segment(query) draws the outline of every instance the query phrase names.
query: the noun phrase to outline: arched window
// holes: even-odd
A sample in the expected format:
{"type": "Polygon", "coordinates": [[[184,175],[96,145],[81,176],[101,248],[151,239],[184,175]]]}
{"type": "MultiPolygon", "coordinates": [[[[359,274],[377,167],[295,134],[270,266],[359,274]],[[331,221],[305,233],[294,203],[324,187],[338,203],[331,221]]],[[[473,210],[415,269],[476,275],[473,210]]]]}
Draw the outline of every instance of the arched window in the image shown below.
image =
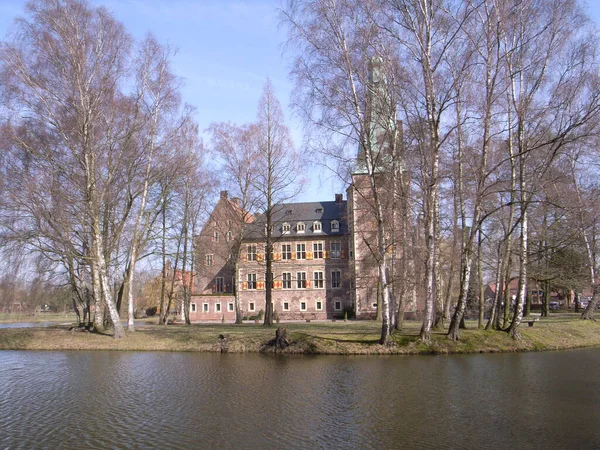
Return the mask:
{"type": "Polygon", "coordinates": [[[304,222],[298,222],[297,224],[296,231],[299,233],[304,233],[305,231],[305,226],[304,222]]]}
{"type": "Polygon", "coordinates": [[[332,221],[331,222],[331,231],[334,232],[339,232],[339,221],[335,220],[334,220],[332,221]]]}
{"type": "Polygon", "coordinates": [[[289,234],[290,232],[290,224],[286,222],[287,223],[283,223],[282,228],[282,233],[285,234],[289,234]]]}
{"type": "Polygon", "coordinates": [[[320,221],[315,221],[313,224],[313,232],[321,232],[322,230],[322,225],[320,221]]]}

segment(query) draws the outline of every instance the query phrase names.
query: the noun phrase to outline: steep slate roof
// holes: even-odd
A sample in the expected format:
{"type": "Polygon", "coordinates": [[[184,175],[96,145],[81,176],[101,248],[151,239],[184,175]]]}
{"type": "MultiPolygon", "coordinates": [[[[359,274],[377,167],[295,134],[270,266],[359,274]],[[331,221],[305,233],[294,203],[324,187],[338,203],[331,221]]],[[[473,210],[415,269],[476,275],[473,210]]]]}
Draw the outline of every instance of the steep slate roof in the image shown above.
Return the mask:
{"type": "MultiPolygon", "coordinates": [[[[279,204],[274,207],[274,214],[273,221],[274,227],[272,235],[275,239],[283,237],[342,236],[347,232],[346,215],[346,201],[338,202],[334,201],[299,203],[279,204]],[[334,220],[339,221],[339,231],[335,232],[331,232],[331,222],[334,220]],[[305,223],[305,231],[301,233],[296,232],[296,226],[299,221],[305,223]],[[322,226],[322,231],[316,233],[313,229],[313,222],[320,221],[322,226]],[[290,233],[282,233],[282,225],[287,222],[290,226],[290,233]]],[[[266,218],[263,214],[255,214],[256,221],[253,224],[248,226],[245,233],[245,239],[264,239],[266,218]]]]}

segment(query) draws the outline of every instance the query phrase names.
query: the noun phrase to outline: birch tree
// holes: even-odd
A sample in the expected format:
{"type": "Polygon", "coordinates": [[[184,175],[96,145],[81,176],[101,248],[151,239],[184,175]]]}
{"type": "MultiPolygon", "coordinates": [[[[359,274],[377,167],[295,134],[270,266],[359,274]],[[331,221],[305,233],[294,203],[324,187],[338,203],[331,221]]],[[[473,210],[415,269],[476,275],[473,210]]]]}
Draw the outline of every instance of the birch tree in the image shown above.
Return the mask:
{"type": "Polygon", "coordinates": [[[533,174],[543,175],[568,144],[582,139],[597,127],[600,99],[595,83],[596,76],[593,68],[596,50],[590,43],[590,36],[582,26],[586,21],[579,4],[561,0],[546,2],[528,0],[509,7],[502,28],[504,45],[508,50],[506,60],[509,86],[510,104],[515,116],[515,144],[517,151],[520,238],[519,243],[519,280],[517,298],[512,320],[508,331],[512,337],[519,338],[518,328],[521,323],[526,292],[528,257],[528,234],[529,220],[528,211],[535,186],[528,183],[533,174]]]}
{"type": "Polygon", "coordinates": [[[447,60],[464,23],[468,18],[471,11],[467,4],[460,3],[424,0],[395,0],[382,4],[382,15],[378,24],[390,37],[410,72],[403,87],[406,92],[406,98],[411,100],[402,108],[408,116],[407,123],[423,123],[423,134],[422,138],[423,150],[427,152],[426,167],[423,171],[425,192],[423,199],[427,256],[425,280],[426,290],[424,315],[420,338],[423,342],[429,342],[433,322],[434,304],[441,286],[437,286],[436,259],[439,253],[438,242],[437,219],[439,215],[440,156],[443,144],[448,137],[451,129],[444,130],[442,125],[445,111],[453,99],[454,92],[452,78],[449,74],[447,60]]]}
{"type": "MultiPolygon", "coordinates": [[[[117,309],[127,287],[131,288],[135,264],[149,219],[148,195],[154,159],[160,145],[156,137],[166,138],[169,123],[164,112],[175,110],[178,97],[159,45],[149,37],[144,47],[146,57],[132,58],[132,40],[121,25],[103,8],[93,8],[78,0],[40,0],[27,3],[27,18],[17,19],[15,35],[0,48],[3,99],[11,114],[7,123],[10,147],[21,154],[19,161],[35,170],[23,170],[22,183],[27,183],[27,189],[17,195],[20,200],[13,203],[26,220],[19,221],[21,231],[28,230],[27,239],[30,246],[48,254],[60,255],[74,283],[72,267],[87,267],[81,274],[88,274],[94,301],[94,328],[102,331],[105,308],[116,339],[125,335],[117,309]],[[37,211],[27,206],[26,197],[37,197],[37,211]],[[124,272],[125,276],[120,289],[114,288],[124,272]]],[[[130,302],[130,328],[133,319],[130,302]]]]}
{"type": "Polygon", "coordinates": [[[380,38],[372,17],[372,8],[378,7],[375,2],[306,0],[302,1],[288,1],[281,13],[281,18],[289,32],[288,44],[296,51],[292,75],[296,83],[295,105],[306,123],[321,139],[326,139],[327,145],[320,146],[333,165],[343,165],[346,177],[356,170],[357,154],[361,172],[365,174],[365,185],[357,188],[365,193],[361,197],[369,207],[373,223],[373,240],[368,245],[377,266],[378,289],[381,294],[382,327],[380,342],[388,345],[393,327],[391,282],[388,252],[392,245],[391,224],[385,213],[384,192],[395,183],[380,175],[387,172],[400,173],[392,169],[391,155],[399,155],[396,146],[398,142],[393,75],[396,61],[380,38]]]}

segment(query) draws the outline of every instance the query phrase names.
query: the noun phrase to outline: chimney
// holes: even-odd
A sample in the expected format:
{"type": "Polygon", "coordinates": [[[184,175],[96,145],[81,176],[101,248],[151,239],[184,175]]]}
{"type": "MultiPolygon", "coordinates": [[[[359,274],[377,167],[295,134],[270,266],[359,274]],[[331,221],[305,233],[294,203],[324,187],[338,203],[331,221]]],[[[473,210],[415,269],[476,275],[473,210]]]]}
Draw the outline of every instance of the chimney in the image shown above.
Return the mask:
{"type": "Polygon", "coordinates": [[[233,197],[232,196],[231,201],[237,208],[241,207],[241,199],[237,197],[233,197]]]}
{"type": "Polygon", "coordinates": [[[342,203],[343,201],[343,194],[335,194],[335,202],[338,203],[342,203]]]}
{"type": "Polygon", "coordinates": [[[228,191],[226,190],[222,190],[224,191],[220,191],[220,197],[221,199],[225,199],[225,201],[228,197],[228,191]]]}

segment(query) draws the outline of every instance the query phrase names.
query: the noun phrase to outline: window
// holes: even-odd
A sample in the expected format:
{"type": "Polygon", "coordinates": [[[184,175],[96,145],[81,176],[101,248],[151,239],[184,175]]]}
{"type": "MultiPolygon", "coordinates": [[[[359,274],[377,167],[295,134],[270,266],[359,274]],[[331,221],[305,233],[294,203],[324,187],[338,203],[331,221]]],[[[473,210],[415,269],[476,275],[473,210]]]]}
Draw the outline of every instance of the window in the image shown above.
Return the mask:
{"type": "Polygon", "coordinates": [[[339,311],[342,309],[341,306],[341,300],[340,302],[339,300],[334,302],[334,310],[339,311]]]}
{"type": "Polygon", "coordinates": [[[373,303],[372,306],[374,309],[377,309],[377,303],[373,303]]]}
{"type": "Polygon", "coordinates": [[[314,288],[323,288],[324,286],[324,280],[323,273],[322,271],[318,271],[313,273],[313,278],[314,288]]]}
{"type": "Polygon", "coordinates": [[[335,220],[334,220],[332,221],[331,222],[331,231],[334,232],[339,232],[339,221],[335,220]]]}
{"type": "Polygon", "coordinates": [[[283,302],[283,310],[285,311],[289,311],[289,302],[283,302]]]}
{"type": "Polygon", "coordinates": [[[232,225],[232,220],[227,220],[227,225],[230,229],[232,225]]]}
{"type": "Polygon", "coordinates": [[[234,304],[232,303],[228,303],[227,305],[227,309],[229,312],[233,312],[234,310],[234,304]]]}
{"type": "Polygon", "coordinates": [[[304,233],[305,231],[305,226],[304,222],[298,222],[296,227],[296,231],[299,233],[304,233]]]}
{"type": "Polygon", "coordinates": [[[304,272],[297,272],[297,278],[296,276],[297,284],[297,288],[300,289],[305,289],[306,287],[306,273],[304,272]]]}
{"type": "Polygon", "coordinates": [[[203,311],[204,313],[208,313],[209,311],[209,304],[207,303],[203,303],[203,311]]]}
{"type": "Polygon", "coordinates": [[[211,266],[215,263],[214,262],[213,254],[206,254],[205,257],[205,265],[207,266],[211,266]]]}
{"type": "Polygon", "coordinates": [[[306,244],[302,243],[304,244],[296,244],[296,259],[306,259],[306,244]]]}
{"type": "Polygon", "coordinates": [[[211,239],[215,242],[219,242],[219,233],[218,231],[214,231],[213,234],[213,239],[211,239]]]}
{"type": "Polygon", "coordinates": [[[292,278],[291,277],[291,273],[282,273],[282,288],[285,289],[291,289],[292,278]]]}
{"type": "Polygon", "coordinates": [[[331,242],[330,246],[331,252],[331,257],[337,259],[341,257],[341,243],[339,242],[331,242]]]}
{"type": "Polygon", "coordinates": [[[249,308],[248,306],[249,311],[250,311],[254,312],[255,310],[255,303],[253,302],[249,302],[249,308]]]}
{"type": "Polygon", "coordinates": [[[282,226],[282,233],[285,234],[289,234],[291,229],[290,224],[286,222],[282,226]]]}
{"type": "Polygon", "coordinates": [[[333,270],[331,273],[331,287],[335,289],[340,288],[341,286],[341,271],[339,270],[333,270]]]}
{"type": "Polygon", "coordinates": [[[232,231],[228,231],[226,234],[226,240],[228,241],[232,241],[233,239],[233,235],[232,231]]]}
{"type": "Polygon", "coordinates": [[[216,303],[215,306],[215,312],[221,312],[221,303],[216,303]]]}
{"type": "Polygon", "coordinates": [[[313,232],[321,232],[322,230],[322,226],[321,222],[317,221],[316,220],[313,224],[313,232]]]}
{"type": "Polygon", "coordinates": [[[282,250],[282,260],[291,260],[291,244],[282,244],[281,248],[282,250]]]}
{"type": "Polygon", "coordinates": [[[305,301],[301,301],[300,304],[300,310],[302,311],[306,311],[307,307],[306,309],[306,303],[305,301]]]}
{"type": "Polygon", "coordinates": [[[313,243],[313,258],[316,259],[322,259],[323,257],[323,243],[321,242],[317,242],[319,243],[313,243]]]}
{"type": "Polygon", "coordinates": [[[216,291],[217,293],[221,293],[224,292],[224,278],[222,277],[217,277],[216,280],[216,291]]]}
{"type": "Polygon", "coordinates": [[[256,245],[247,245],[247,260],[250,261],[256,261],[257,259],[257,252],[256,245]]]}
{"type": "Polygon", "coordinates": [[[251,273],[251,274],[247,274],[247,289],[253,289],[253,290],[257,289],[256,273],[251,273]]]}
{"type": "Polygon", "coordinates": [[[319,300],[315,302],[315,308],[317,311],[321,311],[323,309],[322,306],[322,301],[319,300]]]}
{"type": "Polygon", "coordinates": [[[197,308],[196,303],[191,303],[190,306],[190,311],[192,312],[196,312],[197,310],[197,308]]]}

